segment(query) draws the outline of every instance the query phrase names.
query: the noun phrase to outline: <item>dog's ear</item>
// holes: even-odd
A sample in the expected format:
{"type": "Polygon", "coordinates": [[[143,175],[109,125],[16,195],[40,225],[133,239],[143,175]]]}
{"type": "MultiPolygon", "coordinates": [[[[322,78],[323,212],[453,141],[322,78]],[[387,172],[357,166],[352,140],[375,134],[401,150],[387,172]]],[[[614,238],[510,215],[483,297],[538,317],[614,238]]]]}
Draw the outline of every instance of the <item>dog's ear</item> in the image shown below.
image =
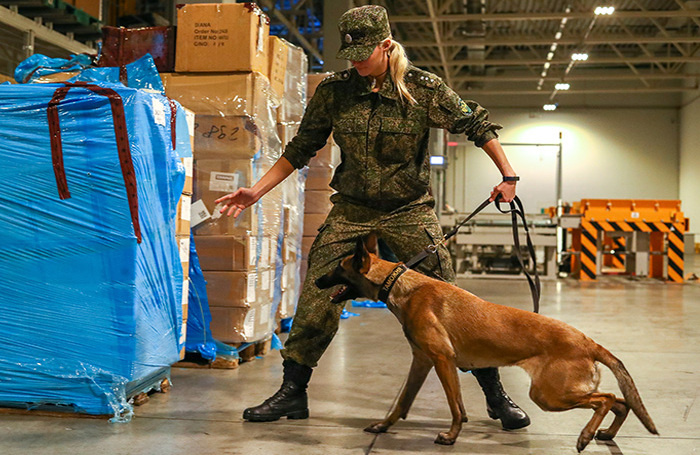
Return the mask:
{"type": "Polygon", "coordinates": [[[367,273],[369,269],[370,265],[370,261],[369,253],[362,238],[358,238],[357,241],[355,250],[354,255],[352,259],[352,265],[354,270],[362,274],[367,273]]]}
{"type": "Polygon", "coordinates": [[[365,246],[369,252],[375,255],[378,255],[378,237],[376,233],[372,232],[366,237],[364,242],[365,246]]]}

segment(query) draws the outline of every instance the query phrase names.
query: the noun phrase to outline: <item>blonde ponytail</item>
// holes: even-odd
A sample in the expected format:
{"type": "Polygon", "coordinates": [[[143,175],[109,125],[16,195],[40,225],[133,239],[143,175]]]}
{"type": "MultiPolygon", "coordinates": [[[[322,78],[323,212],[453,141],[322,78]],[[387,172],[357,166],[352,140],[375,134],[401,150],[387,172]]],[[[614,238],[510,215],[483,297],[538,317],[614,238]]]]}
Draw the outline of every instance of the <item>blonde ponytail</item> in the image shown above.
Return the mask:
{"type": "Polygon", "coordinates": [[[416,104],[416,100],[409,92],[405,82],[404,77],[410,63],[407,57],[404,47],[398,42],[392,39],[389,49],[389,65],[392,79],[396,85],[400,98],[405,101],[406,100],[412,104],[416,104]]]}

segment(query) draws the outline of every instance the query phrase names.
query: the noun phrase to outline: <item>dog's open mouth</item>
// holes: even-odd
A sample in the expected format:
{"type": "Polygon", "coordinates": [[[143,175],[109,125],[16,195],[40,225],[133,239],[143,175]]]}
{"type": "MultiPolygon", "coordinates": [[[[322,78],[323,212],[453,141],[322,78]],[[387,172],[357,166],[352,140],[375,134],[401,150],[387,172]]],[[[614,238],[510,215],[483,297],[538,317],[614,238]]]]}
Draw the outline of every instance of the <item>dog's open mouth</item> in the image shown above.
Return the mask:
{"type": "Polygon", "coordinates": [[[349,296],[350,292],[350,288],[348,286],[342,285],[338,290],[332,293],[330,297],[332,303],[340,303],[352,297],[349,296]]]}

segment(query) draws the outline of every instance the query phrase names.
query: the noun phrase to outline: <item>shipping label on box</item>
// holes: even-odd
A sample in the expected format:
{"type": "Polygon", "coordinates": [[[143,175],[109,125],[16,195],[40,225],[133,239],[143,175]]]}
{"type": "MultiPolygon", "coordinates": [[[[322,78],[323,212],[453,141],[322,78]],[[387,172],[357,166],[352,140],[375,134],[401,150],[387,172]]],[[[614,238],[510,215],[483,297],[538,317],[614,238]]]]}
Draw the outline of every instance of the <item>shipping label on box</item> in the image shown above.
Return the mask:
{"type": "Polygon", "coordinates": [[[177,13],[178,22],[177,33],[176,62],[175,67],[177,72],[212,72],[257,71],[267,75],[269,65],[268,54],[269,19],[253,2],[242,4],[187,4],[180,7],[177,13]]]}
{"type": "Polygon", "coordinates": [[[216,172],[212,171],[210,174],[208,191],[228,193],[233,192],[239,188],[239,174],[235,173],[216,172]]]}
{"type": "Polygon", "coordinates": [[[191,227],[194,227],[205,221],[209,220],[212,216],[203,201],[200,199],[191,204],[191,227]]]}

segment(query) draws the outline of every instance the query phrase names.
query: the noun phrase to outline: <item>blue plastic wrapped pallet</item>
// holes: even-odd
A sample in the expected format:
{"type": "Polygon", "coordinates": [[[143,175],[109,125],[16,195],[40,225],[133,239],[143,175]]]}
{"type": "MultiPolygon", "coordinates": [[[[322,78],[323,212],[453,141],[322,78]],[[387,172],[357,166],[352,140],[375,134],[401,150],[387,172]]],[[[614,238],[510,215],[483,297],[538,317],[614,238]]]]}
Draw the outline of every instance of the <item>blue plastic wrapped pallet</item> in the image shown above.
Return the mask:
{"type": "Polygon", "coordinates": [[[132,411],[126,397],[153,387],[169,374],[169,366],[180,359],[183,275],[175,239],[174,216],[185,177],[178,155],[191,153],[187,142],[175,142],[171,122],[174,106],[166,98],[116,84],[103,83],[72,87],[55,84],[0,85],[0,180],[4,185],[0,197],[0,355],[0,406],[25,407],[59,406],[89,414],[113,414],[117,420],[128,420],[132,411]]]}

